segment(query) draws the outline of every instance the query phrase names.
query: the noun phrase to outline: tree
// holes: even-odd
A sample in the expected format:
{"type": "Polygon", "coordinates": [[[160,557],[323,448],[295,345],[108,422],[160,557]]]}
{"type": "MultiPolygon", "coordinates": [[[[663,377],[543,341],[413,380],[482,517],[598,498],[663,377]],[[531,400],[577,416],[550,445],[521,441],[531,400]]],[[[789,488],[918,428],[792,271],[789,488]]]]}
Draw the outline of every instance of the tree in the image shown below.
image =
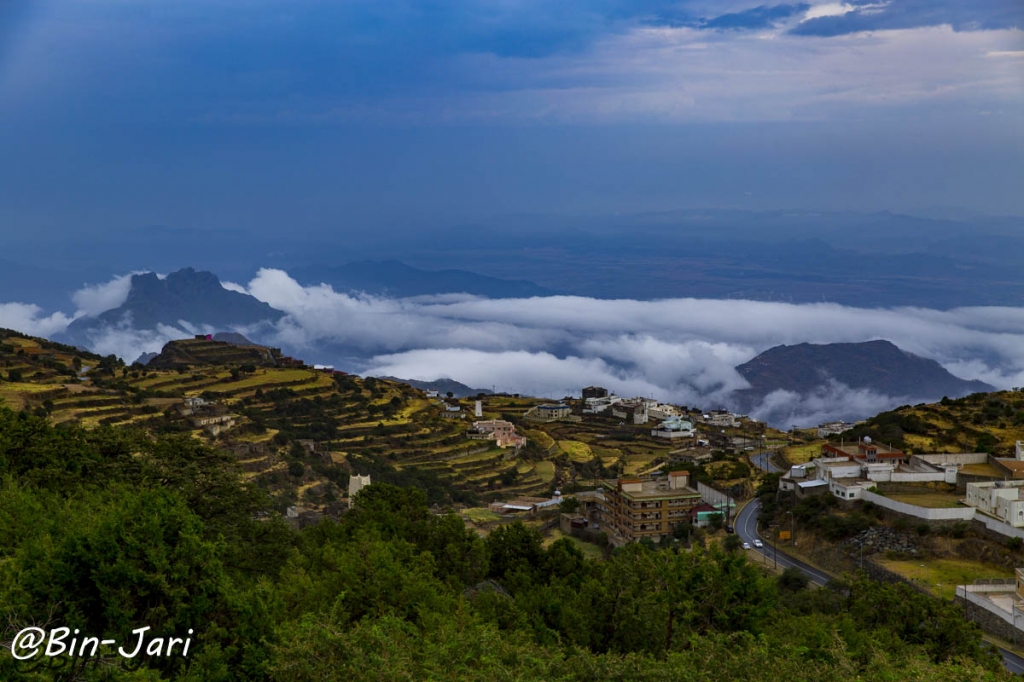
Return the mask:
{"type": "Polygon", "coordinates": [[[809,579],[802,571],[795,567],[790,567],[785,569],[778,579],[777,582],[780,589],[787,592],[797,592],[806,589],[809,583],[809,579]]]}
{"type": "Polygon", "coordinates": [[[8,371],[8,377],[7,377],[10,382],[23,382],[23,374],[21,370],[17,369],[12,369],[8,371]]]}
{"type": "Polygon", "coordinates": [[[743,542],[739,536],[734,534],[731,534],[726,536],[723,542],[723,548],[731,553],[741,549],[743,542]]]}

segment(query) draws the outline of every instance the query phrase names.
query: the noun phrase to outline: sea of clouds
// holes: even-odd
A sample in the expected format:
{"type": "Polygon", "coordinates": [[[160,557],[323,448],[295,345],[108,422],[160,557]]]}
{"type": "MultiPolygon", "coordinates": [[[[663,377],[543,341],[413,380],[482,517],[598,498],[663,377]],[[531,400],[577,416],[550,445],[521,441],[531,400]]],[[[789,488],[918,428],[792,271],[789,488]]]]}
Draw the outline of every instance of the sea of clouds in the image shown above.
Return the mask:
{"type": "MultiPolygon", "coordinates": [[[[850,342],[887,339],[906,351],[937,360],[957,377],[982,380],[1001,389],[1024,385],[1024,309],[1000,307],[958,308],[944,311],[920,308],[868,309],[831,304],[793,304],[742,300],[674,299],[651,301],[595,299],[568,295],[525,299],[487,299],[462,294],[398,299],[337,292],[327,285],[302,286],[281,269],[263,269],[247,284],[224,283],[225,288],[249,294],[287,314],[277,323],[236,329],[254,340],[283,348],[308,362],[326,363],[363,374],[429,380],[448,377],[473,387],[556,398],[577,393],[583,385],[603,385],[621,395],[642,395],[707,409],[735,406],[733,394],[748,385],[734,367],[779,344],[850,342]]],[[[832,382],[811,396],[779,391],[767,397],[751,414],[779,425],[807,425],[834,418],[855,418],[915,400],[920,396],[886,396],[832,382]]],[[[131,282],[125,276],[74,293],[75,314],[45,314],[38,307],[23,303],[0,304],[0,325],[45,337],[59,332],[77,317],[94,315],[124,303],[131,282]]],[[[164,343],[187,334],[218,331],[183,320],[177,325],[139,331],[128,325],[100,330],[90,340],[92,350],[133,360],[144,352],[158,352],[164,343]]]]}

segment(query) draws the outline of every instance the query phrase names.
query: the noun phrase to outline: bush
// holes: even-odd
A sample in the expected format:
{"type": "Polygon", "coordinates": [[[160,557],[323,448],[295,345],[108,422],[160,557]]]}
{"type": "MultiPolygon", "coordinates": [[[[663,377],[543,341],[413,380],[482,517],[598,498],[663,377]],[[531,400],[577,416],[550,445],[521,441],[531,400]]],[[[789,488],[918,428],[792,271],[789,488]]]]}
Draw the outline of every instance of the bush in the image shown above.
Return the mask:
{"type": "Polygon", "coordinates": [[[288,473],[292,476],[296,478],[300,478],[305,472],[305,466],[302,462],[298,461],[291,461],[288,467],[288,473]]]}

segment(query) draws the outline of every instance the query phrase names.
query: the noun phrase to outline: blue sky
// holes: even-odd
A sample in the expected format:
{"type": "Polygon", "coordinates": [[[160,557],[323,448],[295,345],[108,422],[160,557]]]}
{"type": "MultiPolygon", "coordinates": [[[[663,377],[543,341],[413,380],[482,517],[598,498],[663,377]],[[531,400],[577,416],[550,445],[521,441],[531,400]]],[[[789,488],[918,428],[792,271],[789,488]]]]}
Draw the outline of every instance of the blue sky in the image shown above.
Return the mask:
{"type": "Polygon", "coordinates": [[[5,1],[0,11],[0,230],[105,234],[152,224],[268,230],[357,230],[397,217],[425,224],[512,212],[619,212],[698,206],[894,210],[953,205],[990,214],[1024,212],[1024,4],[1016,0],[909,0],[784,3],[616,0],[409,2],[290,0],[141,2],[134,0],[5,1]]]}

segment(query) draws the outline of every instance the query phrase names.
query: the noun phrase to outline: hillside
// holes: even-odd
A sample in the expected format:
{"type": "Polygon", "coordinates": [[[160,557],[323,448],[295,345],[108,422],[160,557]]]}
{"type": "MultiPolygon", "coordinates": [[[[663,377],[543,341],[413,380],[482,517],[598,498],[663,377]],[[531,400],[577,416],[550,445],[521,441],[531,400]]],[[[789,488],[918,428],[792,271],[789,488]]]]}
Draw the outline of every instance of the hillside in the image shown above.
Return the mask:
{"type": "Polygon", "coordinates": [[[142,364],[151,369],[171,369],[196,365],[253,365],[261,367],[274,367],[281,364],[278,360],[280,353],[276,356],[269,348],[253,345],[240,345],[220,341],[197,338],[171,341],[165,345],[159,354],[142,364]]]}
{"type": "Polygon", "coordinates": [[[1003,391],[984,394],[976,394],[958,399],[946,399],[936,403],[905,406],[874,416],[841,436],[848,440],[866,436],[912,452],[989,452],[998,456],[1012,456],[1015,442],[1024,439],[1024,391],[1003,391]]]}
{"type": "Polygon", "coordinates": [[[806,395],[826,387],[831,379],[854,389],[866,389],[881,395],[927,400],[937,400],[945,396],[956,398],[973,393],[994,390],[992,386],[979,381],[968,381],[953,376],[936,361],[907,353],[888,341],[878,340],[862,343],[838,343],[821,345],[805,343],[791,346],[783,345],[769,349],[736,369],[750,384],[750,388],[739,393],[739,398],[749,405],[775,391],[783,390],[806,395]]]}

